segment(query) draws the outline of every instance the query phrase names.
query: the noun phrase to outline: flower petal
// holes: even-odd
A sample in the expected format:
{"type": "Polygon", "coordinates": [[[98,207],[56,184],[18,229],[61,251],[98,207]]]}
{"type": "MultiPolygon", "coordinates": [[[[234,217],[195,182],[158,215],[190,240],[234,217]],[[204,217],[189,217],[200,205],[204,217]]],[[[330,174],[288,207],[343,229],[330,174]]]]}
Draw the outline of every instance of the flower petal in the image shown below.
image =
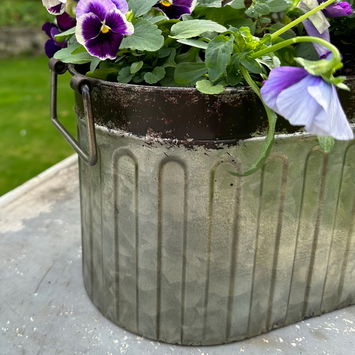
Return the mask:
{"type": "Polygon", "coordinates": [[[62,14],[65,10],[65,6],[66,0],[42,0],[42,3],[46,8],[49,13],[53,15],[58,15],[62,14]]]}
{"type": "Polygon", "coordinates": [[[334,18],[337,17],[343,17],[348,16],[352,14],[353,10],[351,6],[348,2],[345,1],[337,3],[334,3],[330,5],[324,10],[324,14],[328,17],[334,18]]]}
{"type": "Polygon", "coordinates": [[[52,58],[56,52],[60,50],[61,48],[56,42],[54,39],[50,39],[45,43],[44,50],[45,48],[45,52],[48,57],[48,58],[52,58]]]}
{"type": "Polygon", "coordinates": [[[187,14],[191,14],[194,9],[196,5],[196,0],[172,0],[172,2],[170,6],[166,6],[160,1],[159,0],[155,6],[155,7],[161,11],[170,19],[177,19],[181,18],[182,15],[187,14]]]}
{"type": "Polygon", "coordinates": [[[86,42],[99,36],[102,24],[102,23],[98,16],[92,13],[88,13],[88,14],[81,16],[77,21],[76,31],[76,35],[77,41],[81,44],[85,46],[86,42]]]}
{"type": "Polygon", "coordinates": [[[59,29],[56,27],[52,27],[51,31],[50,32],[50,36],[52,39],[56,39],[54,37],[60,33],[59,29]]]}
{"type": "Polygon", "coordinates": [[[76,23],[76,20],[66,13],[62,13],[64,14],[57,16],[57,24],[61,31],[65,31],[70,29],[71,28],[75,27],[76,23]]]}
{"type": "Polygon", "coordinates": [[[129,9],[128,4],[126,0],[111,0],[116,6],[118,10],[119,10],[123,13],[125,14],[129,9]]]}
{"type": "Polygon", "coordinates": [[[292,125],[301,126],[310,126],[312,121],[323,109],[321,105],[308,93],[307,89],[311,86],[316,86],[323,80],[319,77],[308,75],[305,78],[281,92],[277,98],[275,111],[289,121],[292,125]]]}
{"type": "Polygon", "coordinates": [[[270,72],[269,77],[266,81],[261,89],[261,94],[264,101],[268,106],[274,110],[276,110],[276,103],[277,97],[282,91],[298,82],[308,75],[308,73],[305,69],[296,67],[289,67],[283,66],[274,69],[270,72]]]}
{"type": "Polygon", "coordinates": [[[59,15],[63,14],[65,10],[65,6],[62,4],[58,4],[60,5],[57,5],[53,7],[47,9],[50,14],[55,15],[59,15]]]}
{"type": "Polygon", "coordinates": [[[134,33],[134,28],[132,24],[128,21],[127,21],[125,16],[118,10],[111,10],[106,16],[105,23],[114,33],[122,35],[130,35],[134,33]]]}
{"type": "Polygon", "coordinates": [[[306,130],[311,133],[319,135],[325,135],[331,136],[338,140],[350,140],[354,138],[354,135],[339,100],[335,86],[322,81],[318,86],[308,88],[308,92],[314,99],[317,102],[321,105],[323,109],[322,113],[313,119],[311,126],[305,128],[306,130]],[[321,132],[321,130],[326,132],[323,134],[321,132]]]}
{"type": "Polygon", "coordinates": [[[85,46],[90,54],[103,60],[108,59],[114,59],[117,57],[117,53],[123,37],[122,35],[111,32],[104,34],[100,33],[99,36],[88,41],[85,46]]]}
{"type": "MultiPolygon", "coordinates": [[[[325,40],[329,42],[330,42],[330,34],[328,30],[326,30],[322,33],[319,32],[310,20],[306,19],[303,23],[305,29],[309,36],[317,37],[325,40]]],[[[330,51],[325,47],[321,45],[314,43],[313,45],[317,52],[320,58],[325,58],[329,55],[330,51]]]]}
{"type": "Polygon", "coordinates": [[[116,9],[116,5],[110,0],[80,0],[76,8],[76,12],[77,18],[79,18],[84,15],[89,13],[93,13],[97,15],[100,19],[102,21],[104,21],[107,12],[111,10],[116,9]]]}
{"type": "Polygon", "coordinates": [[[42,29],[47,35],[47,36],[51,38],[52,36],[51,37],[51,32],[53,28],[57,28],[58,27],[54,24],[50,22],[47,22],[43,24],[42,29]]]}
{"type": "Polygon", "coordinates": [[[192,8],[196,3],[196,1],[192,0],[173,0],[173,5],[186,7],[188,8],[192,8]]]}

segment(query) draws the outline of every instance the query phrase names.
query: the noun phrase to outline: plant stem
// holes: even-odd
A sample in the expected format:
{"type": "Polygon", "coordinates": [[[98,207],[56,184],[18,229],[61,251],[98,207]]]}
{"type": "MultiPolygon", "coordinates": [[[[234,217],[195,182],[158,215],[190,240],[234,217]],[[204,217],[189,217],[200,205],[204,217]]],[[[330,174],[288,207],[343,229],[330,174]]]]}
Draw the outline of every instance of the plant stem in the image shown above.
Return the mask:
{"type": "Polygon", "coordinates": [[[266,160],[270,153],[274,140],[277,117],[276,113],[266,106],[263,101],[260,92],[259,88],[250,75],[248,71],[243,67],[240,68],[241,72],[244,78],[248,84],[260,99],[262,102],[267,114],[269,127],[268,132],[266,137],[260,154],[256,162],[248,169],[242,173],[235,172],[231,172],[232,175],[241,177],[244,176],[248,176],[252,174],[258,170],[266,160]]]}
{"type": "Polygon", "coordinates": [[[271,34],[271,39],[273,40],[277,38],[282,34],[310,17],[319,11],[324,9],[337,0],[329,0],[325,2],[320,4],[320,5],[309,11],[303,15],[286,25],[277,31],[271,34]]]}
{"type": "Polygon", "coordinates": [[[317,37],[307,36],[298,36],[300,37],[295,37],[281,42],[271,46],[258,51],[252,54],[251,57],[255,59],[272,52],[274,52],[292,44],[301,43],[307,42],[320,44],[328,49],[332,52],[333,56],[331,60],[329,60],[330,64],[334,70],[338,69],[342,67],[342,58],[340,53],[338,49],[333,45],[329,42],[323,39],[317,37]]]}

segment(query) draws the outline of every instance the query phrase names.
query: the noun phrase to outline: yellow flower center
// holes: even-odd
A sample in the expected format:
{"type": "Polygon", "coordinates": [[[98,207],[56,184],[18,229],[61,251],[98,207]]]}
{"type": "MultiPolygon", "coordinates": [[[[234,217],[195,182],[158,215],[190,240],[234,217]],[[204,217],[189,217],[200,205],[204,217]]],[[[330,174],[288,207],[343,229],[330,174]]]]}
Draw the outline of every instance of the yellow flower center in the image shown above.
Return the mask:
{"type": "Polygon", "coordinates": [[[111,29],[110,27],[103,23],[101,28],[101,32],[105,34],[109,32],[111,29]]]}
{"type": "Polygon", "coordinates": [[[161,0],[160,2],[163,6],[168,7],[172,6],[172,2],[168,0],[161,0]]]}

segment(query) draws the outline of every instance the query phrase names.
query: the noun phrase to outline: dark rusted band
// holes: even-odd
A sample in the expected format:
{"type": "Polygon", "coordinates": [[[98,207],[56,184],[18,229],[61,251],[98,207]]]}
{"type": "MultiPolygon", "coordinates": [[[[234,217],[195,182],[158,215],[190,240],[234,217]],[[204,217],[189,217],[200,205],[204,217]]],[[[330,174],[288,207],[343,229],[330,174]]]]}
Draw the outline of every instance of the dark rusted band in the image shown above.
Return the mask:
{"type": "MultiPolygon", "coordinates": [[[[227,142],[234,143],[242,139],[264,134],[267,129],[267,120],[264,109],[258,97],[248,88],[228,88],[225,93],[218,95],[203,95],[193,88],[167,87],[158,87],[115,83],[89,78],[79,73],[72,65],[68,67],[74,77],[74,81],[90,82],[93,112],[96,123],[109,129],[119,129],[138,136],[147,136],[173,140],[175,139],[187,145],[193,144],[214,145],[227,142]]],[[[345,110],[349,118],[354,118],[355,108],[354,95],[343,91],[341,95],[345,110]]],[[[278,119],[277,133],[294,133],[298,128],[290,126],[286,120],[278,119]]],[[[76,97],[77,110],[79,117],[83,115],[82,97],[78,93],[76,97]]],[[[355,77],[347,83],[355,90],[355,77]]]]}

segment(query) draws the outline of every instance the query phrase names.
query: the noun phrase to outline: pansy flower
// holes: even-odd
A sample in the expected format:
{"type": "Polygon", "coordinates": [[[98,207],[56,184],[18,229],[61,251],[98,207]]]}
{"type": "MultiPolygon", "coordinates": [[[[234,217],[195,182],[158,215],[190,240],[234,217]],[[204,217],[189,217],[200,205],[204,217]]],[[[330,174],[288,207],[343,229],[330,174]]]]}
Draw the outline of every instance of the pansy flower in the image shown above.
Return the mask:
{"type": "MultiPolygon", "coordinates": [[[[325,16],[332,18],[339,17],[343,17],[348,16],[352,14],[353,10],[350,4],[346,1],[342,1],[340,2],[336,2],[331,4],[323,10],[325,16]]],[[[318,1],[321,3],[325,1],[326,0],[321,0],[323,1],[318,1]]]]}
{"type": "Polygon", "coordinates": [[[266,80],[261,90],[261,94],[265,104],[277,113],[285,118],[293,125],[300,126],[304,126],[307,132],[320,136],[331,136],[336,139],[341,140],[350,140],[355,138],[339,100],[335,86],[326,82],[320,77],[309,74],[305,69],[296,67],[279,67],[271,70],[268,80],[266,80]]]}
{"type": "Polygon", "coordinates": [[[103,60],[108,59],[115,59],[122,40],[125,35],[130,35],[134,33],[133,25],[126,19],[125,14],[128,10],[128,3],[124,0],[80,0],[76,9],[77,20],[76,35],[78,42],[84,46],[90,54],[103,60]]]}
{"type": "Polygon", "coordinates": [[[45,52],[48,57],[52,58],[56,52],[63,48],[67,47],[67,42],[65,41],[61,42],[57,42],[55,38],[56,35],[69,29],[74,27],[76,24],[76,20],[70,16],[66,12],[56,17],[57,25],[49,22],[45,23],[42,27],[42,30],[46,33],[49,38],[45,44],[45,52]]]}
{"type": "Polygon", "coordinates": [[[170,19],[180,19],[182,15],[187,14],[191,14],[196,5],[196,0],[161,0],[157,2],[157,3],[154,7],[158,8],[161,11],[170,19]]]}
{"type": "Polygon", "coordinates": [[[56,52],[63,48],[64,48],[68,45],[64,42],[58,42],[55,40],[55,36],[61,32],[58,28],[54,23],[47,22],[42,26],[42,30],[46,33],[49,38],[46,42],[44,46],[45,51],[46,55],[50,58],[52,58],[56,52]]]}

